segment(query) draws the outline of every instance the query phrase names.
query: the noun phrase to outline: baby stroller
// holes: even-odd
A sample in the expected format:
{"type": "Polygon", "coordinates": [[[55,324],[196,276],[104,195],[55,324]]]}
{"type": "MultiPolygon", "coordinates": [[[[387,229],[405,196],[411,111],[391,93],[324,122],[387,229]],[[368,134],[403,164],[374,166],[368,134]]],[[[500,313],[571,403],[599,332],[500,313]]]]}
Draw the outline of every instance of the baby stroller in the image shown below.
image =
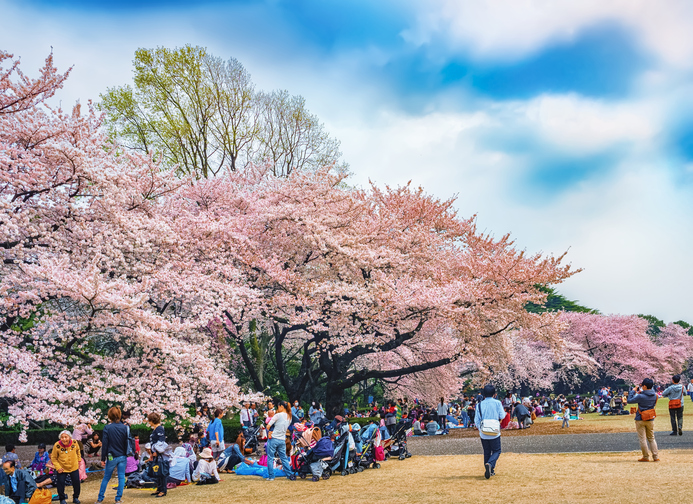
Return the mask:
{"type": "Polygon", "coordinates": [[[244,450],[244,454],[252,454],[257,453],[259,446],[259,435],[261,428],[260,426],[253,426],[249,427],[244,427],[242,432],[245,439],[244,450]]]}
{"type": "Polygon", "coordinates": [[[380,463],[376,461],[375,448],[381,443],[381,436],[379,430],[376,430],[375,434],[369,439],[363,447],[361,455],[356,458],[355,463],[358,472],[360,472],[367,468],[380,469],[380,463]]]}
{"type": "Polygon", "coordinates": [[[293,468],[301,479],[305,479],[309,473],[312,475],[312,481],[317,482],[321,477],[326,480],[330,478],[331,472],[329,469],[331,460],[334,453],[334,447],[330,438],[326,437],[320,439],[313,448],[299,448],[298,454],[295,458],[295,464],[293,468]]]}
{"type": "Polygon", "coordinates": [[[340,472],[342,476],[355,473],[356,469],[353,459],[353,456],[350,456],[349,443],[349,437],[352,435],[347,431],[342,433],[335,441],[332,459],[326,471],[330,473],[340,472]]]}
{"type": "Polygon", "coordinates": [[[410,434],[412,426],[412,421],[408,419],[402,419],[396,426],[389,443],[386,454],[386,459],[390,457],[398,457],[400,461],[411,457],[411,455],[408,451],[407,446],[407,438],[410,434]]]}

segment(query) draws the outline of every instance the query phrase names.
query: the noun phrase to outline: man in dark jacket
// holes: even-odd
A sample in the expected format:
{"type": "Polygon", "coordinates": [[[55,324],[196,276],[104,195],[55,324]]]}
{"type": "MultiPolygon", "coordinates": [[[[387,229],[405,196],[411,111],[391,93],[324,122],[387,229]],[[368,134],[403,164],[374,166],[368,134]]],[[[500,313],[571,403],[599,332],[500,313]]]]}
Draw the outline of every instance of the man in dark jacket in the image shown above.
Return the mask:
{"type": "Polygon", "coordinates": [[[128,427],[121,422],[122,414],[121,410],[117,407],[111,407],[108,412],[108,416],[110,423],[104,427],[102,438],[102,465],[105,469],[103,478],[98,496],[97,503],[101,503],[104,499],[108,483],[114,470],[117,470],[118,480],[118,485],[115,500],[116,503],[120,503],[122,498],[125,481],[125,472],[127,463],[128,441],[128,427]]]}
{"type": "Polygon", "coordinates": [[[3,473],[0,473],[0,485],[4,485],[5,491],[5,495],[18,504],[23,503],[27,503],[31,498],[36,488],[35,481],[28,471],[17,468],[14,460],[4,462],[2,466],[3,473]]]}
{"type": "Polygon", "coordinates": [[[638,409],[635,416],[636,429],[643,457],[638,460],[641,462],[649,462],[649,452],[651,452],[654,463],[659,461],[658,449],[654,434],[654,417],[649,420],[642,420],[641,413],[655,408],[657,400],[657,395],[652,389],[654,385],[653,380],[649,378],[645,378],[640,386],[643,388],[635,388],[629,391],[628,400],[628,404],[638,404],[638,409]]]}
{"type": "Polygon", "coordinates": [[[531,417],[531,415],[529,411],[522,403],[518,402],[514,408],[514,414],[517,419],[519,428],[522,429],[528,426],[526,424],[527,419],[531,417]]]}

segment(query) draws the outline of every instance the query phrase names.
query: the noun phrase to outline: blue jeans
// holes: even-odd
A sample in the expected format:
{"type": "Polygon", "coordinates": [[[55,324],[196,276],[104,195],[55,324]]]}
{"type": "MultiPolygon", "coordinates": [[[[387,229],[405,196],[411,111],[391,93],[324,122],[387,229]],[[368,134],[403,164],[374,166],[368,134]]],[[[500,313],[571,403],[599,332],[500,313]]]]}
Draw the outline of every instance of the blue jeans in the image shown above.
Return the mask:
{"type": "Polygon", "coordinates": [[[489,463],[492,469],[494,469],[497,461],[501,453],[501,437],[499,436],[492,439],[481,439],[481,441],[484,453],[484,464],[489,463]]]}
{"type": "Polygon", "coordinates": [[[228,447],[224,450],[223,455],[229,459],[227,465],[227,469],[231,469],[236,465],[240,463],[244,462],[245,458],[237,444],[233,443],[228,447]]]}
{"type": "Polygon", "coordinates": [[[105,467],[104,474],[97,500],[100,502],[104,500],[107,487],[113,472],[117,468],[118,484],[115,500],[116,502],[121,501],[123,493],[125,481],[125,475],[127,460],[127,456],[120,456],[107,461],[105,467]]]}
{"type": "Polygon", "coordinates": [[[267,456],[268,477],[273,480],[274,476],[274,463],[275,453],[279,457],[284,471],[287,476],[294,473],[291,468],[289,459],[286,453],[286,445],[284,439],[277,439],[271,438],[266,444],[265,449],[267,456]]]}

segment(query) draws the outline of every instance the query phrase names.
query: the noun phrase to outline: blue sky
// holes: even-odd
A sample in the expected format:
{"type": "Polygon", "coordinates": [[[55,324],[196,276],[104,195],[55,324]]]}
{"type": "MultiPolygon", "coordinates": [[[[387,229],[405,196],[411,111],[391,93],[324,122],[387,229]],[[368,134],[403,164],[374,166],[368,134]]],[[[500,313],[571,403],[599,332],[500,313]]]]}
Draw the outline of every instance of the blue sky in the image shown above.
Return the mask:
{"type": "Polygon", "coordinates": [[[202,45],[218,56],[238,58],[249,70],[259,89],[285,89],[304,96],[310,109],[321,118],[332,135],[341,140],[345,160],[351,164],[354,184],[404,184],[410,180],[442,198],[458,195],[457,206],[463,215],[477,214],[481,228],[499,236],[511,231],[519,246],[532,252],[563,253],[584,271],[558,288],[568,296],[608,313],[652,313],[668,321],[693,318],[688,288],[693,282],[690,257],[693,244],[693,118],[693,3],[686,0],[543,1],[539,0],[322,1],[62,1],[0,1],[0,9],[7,20],[0,35],[0,47],[22,57],[24,70],[30,73],[53,47],[56,63],[63,68],[74,65],[74,72],[60,95],[63,105],[95,98],[108,87],[130,82],[133,53],[138,47],[202,45]]]}

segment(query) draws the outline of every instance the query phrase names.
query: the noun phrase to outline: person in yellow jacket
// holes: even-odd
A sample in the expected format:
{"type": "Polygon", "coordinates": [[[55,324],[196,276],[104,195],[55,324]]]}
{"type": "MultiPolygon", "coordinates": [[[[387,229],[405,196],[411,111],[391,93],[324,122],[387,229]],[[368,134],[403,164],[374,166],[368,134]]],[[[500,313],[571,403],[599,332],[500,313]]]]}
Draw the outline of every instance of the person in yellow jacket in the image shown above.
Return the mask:
{"type": "Polygon", "coordinates": [[[79,496],[81,490],[80,486],[79,463],[81,458],[81,454],[79,444],[73,440],[69,431],[65,430],[60,433],[60,440],[53,447],[51,454],[51,460],[57,473],[57,487],[60,504],[66,504],[67,498],[65,491],[66,477],[70,476],[73,488],[73,504],[80,504],[79,496]]]}

